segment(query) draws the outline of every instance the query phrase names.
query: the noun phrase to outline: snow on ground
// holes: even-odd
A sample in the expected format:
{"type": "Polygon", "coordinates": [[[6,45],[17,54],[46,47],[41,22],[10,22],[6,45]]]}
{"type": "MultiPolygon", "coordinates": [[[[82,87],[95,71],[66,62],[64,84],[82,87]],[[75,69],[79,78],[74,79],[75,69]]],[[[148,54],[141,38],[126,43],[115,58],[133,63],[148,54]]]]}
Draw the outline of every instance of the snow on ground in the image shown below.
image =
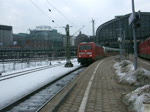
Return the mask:
{"type": "Polygon", "coordinates": [[[134,71],[134,66],[132,62],[128,60],[124,60],[120,62],[116,62],[113,67],[117,70],[115,72],[119,80],[119,82],[126,83],[133,85],[140,86],[148,84],[150,84],[150,71],[148,71],[143,68],[138,68],[138,69],[134,71]]]}
{"type": "Polygon", "coordinates": [[[145,86],[138,88],[130,93],[124,96],[123,98],[123,102],[127,105],[133,110],[137,112],[144,112],[144,107],[143,102],[145,104],[149,104],[150,102],[150,85],[145,85],[145,86]]]}
{"type": "Polygon", "coordinates": [[[133,85],[137,87],[140,87],[123,97],[123,101],[124,101],[126,105],[128,105],[130,109],[135,111],[138,112],[144,112],[144,108],[143,103],[150,103],[150,71],[148,71],[143,68],[139,68],[136,70],[134,70],[134,66],[132,62],[128,60],[118,61],[119,60],[115,61],[114,60],[115,64],[113,66],[116,70],[115,72],[119,81],[119,82],[133,85]],[[144,86],[142,87],[139,86],[144,86]]]}
{"type": "Polygon", "coordinates": [[[65,64],[57,67],[55,67],[48,69],[36,72],[37,73],[31,73],[27,75],[25,75],[11,79],[2,81],[0,81],[0,107],[1,109],[4,105],[5,106],[14,100],[21,97],[25,95],[29,92],[33,91],[35,89],[39,88],[44,85],[63,75],[64,74],[69,72],[79,67],[80,65],[76,62],[78,61],[72,61],[74,67],[64,67],[65,64]]]}
{"type": "MultiPolygon", "coordinates": [[[[26,62],[20,63],[15,63],[15,64],[12,62],[5,63],[1,62],[0,65],[0,71],[1,75],[0,76],[8,75],[9,74],[18,72],[23,71],[30,70],[30,69],[42,67],[50,65],[52,66],[58,64],[62,63],[66,63],[66,60],[64,60],[60,59],[62,60],[57,60],[47,61],[49,60],[42,61],[30,62],[28,65],[26,62]]],[[[76,61],[76,59],[72,59],[71,61],[74,62],[72,61],[76,61]]]]}
{"type": "Polygon", "coordinates": [[[11,73],[16,72],[22,70],[27,70],[28,69],[37,67],[50,65],[50,62],[52,66],[53,65],[61,63],[65,63],[67,61],[63,60],[54,60],[50,61],[48,60],[44,60],[42,61],[36,61],[27,63],[27,62],[18,63],[16,62],[1,62],[0,65],[0,73],[2,73],[2,75],[9,73],[7,72],[11,73]]]}

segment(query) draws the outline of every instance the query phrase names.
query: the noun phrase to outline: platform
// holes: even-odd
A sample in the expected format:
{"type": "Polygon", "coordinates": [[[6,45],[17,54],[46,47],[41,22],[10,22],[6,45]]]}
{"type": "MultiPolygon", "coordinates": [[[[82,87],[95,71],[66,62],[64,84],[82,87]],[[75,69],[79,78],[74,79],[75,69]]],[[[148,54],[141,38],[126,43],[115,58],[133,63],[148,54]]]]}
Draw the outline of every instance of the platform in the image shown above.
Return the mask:
{"type": "Polygon", "coordinates": [[[66,99],[59,108],[58,111],[59,112],[128,112],[127,108],[123,103],[121,98],[123,94],[129,93],[129,92],[133,90],[133,87],[128,86],[117,83],[117,82],[114,75],[114,71],[112,67],[113,63],[112,64],[113,57],[109,57],[98,61],[89,66],[85,71],[81,73],[78,79],[76,86],[68,96],[66,99]]]}

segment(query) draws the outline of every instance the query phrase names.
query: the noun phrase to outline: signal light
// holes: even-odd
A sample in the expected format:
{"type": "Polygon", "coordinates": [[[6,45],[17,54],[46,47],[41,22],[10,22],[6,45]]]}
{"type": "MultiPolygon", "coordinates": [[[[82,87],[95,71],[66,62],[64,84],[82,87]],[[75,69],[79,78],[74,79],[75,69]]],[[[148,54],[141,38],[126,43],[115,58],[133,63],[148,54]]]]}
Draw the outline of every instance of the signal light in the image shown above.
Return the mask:
{"type": "Polygon", "coordinates": [[[137,13],[136,11],[135,22],[135,28],[137,28],[141,26],[141,12],[139,10],[137,13]]]}

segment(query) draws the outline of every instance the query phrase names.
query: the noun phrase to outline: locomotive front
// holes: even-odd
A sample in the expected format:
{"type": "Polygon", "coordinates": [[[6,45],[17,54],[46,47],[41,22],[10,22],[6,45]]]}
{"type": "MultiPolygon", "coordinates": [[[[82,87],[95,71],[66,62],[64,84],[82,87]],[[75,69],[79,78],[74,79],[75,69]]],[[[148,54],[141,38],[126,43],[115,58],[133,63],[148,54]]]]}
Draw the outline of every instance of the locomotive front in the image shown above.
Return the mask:
{"type": "Polygon", "coordinates": [[[82,65],[86,65],[92,63],[93,61],[94,49],[93,51],[94,43],[80,43],[78,47],[78,55],[77,53],[78,57],[78,62],[82,65]]]}

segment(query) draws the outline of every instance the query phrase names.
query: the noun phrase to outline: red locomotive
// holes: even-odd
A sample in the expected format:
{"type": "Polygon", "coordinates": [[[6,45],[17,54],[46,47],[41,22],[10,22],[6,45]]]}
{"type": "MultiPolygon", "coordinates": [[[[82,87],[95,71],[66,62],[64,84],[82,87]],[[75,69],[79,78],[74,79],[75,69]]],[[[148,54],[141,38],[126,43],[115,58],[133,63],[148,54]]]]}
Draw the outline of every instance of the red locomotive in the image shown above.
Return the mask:
{"type": "Polygon", "coordinates": [[[150,60],[150,37],[143,42],[139,44],[139,56],[146,59],[150,60]]]}
{"type": "Polygon", "coordinates": [[[78,57],[78,62],[82,65],[89,64],[103,57],[104,57],[104,52],[103,47],[98,45],[93,42],[88,42],[90,43],[84,42],[82,44],[81,42],[78,46],[78,55],[77,53],[78,57]]]}
{"type": "Polygon", "coordinates": [[[77,51],[78,62],[82,65],[87,65],[106,56],[115,55],[113,54],[118,54],[119,50],[117,49],[105,47],[103,47],[93,42],[82,42],[84,43],[80,43],[78,46],[78,53],[77,51]]]}

